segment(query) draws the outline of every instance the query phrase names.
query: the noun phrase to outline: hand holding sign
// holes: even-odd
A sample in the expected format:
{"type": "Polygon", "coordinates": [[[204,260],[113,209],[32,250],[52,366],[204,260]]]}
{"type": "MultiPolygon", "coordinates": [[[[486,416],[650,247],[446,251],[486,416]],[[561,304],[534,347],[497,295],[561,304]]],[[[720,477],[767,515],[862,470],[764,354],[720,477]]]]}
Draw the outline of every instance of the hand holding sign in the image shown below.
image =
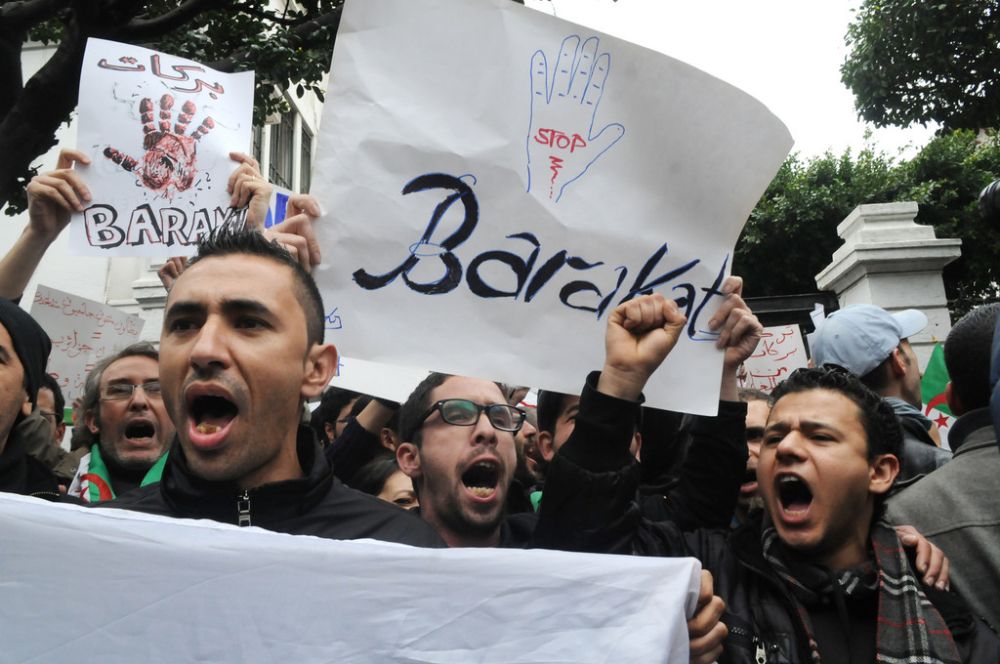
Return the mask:
{"type": "Polygon", "coordinates": [[[29,227],[39,238],[50,242],[55,239],[70,221],[72,211],[82,211],[85,203],[91,200],[90,191],[73,168],[73,163],[89,164],[90,160],[83,152],[70,149],[62,149],[59,155],[56,170],[36,176],[30,181],[26,189],[28,201],[29,227]]]}
{"type": "Polygon", "coordinates": [[[531,114],[527,141],[528,173],[528,189],[558,202],[567,186],[582,176],[595,161],[625,134],[622,124],[612,123],[595,132],[596,116],[612,60],[607,52],[597,55],[599,39],[592,36],[581,44],[579,35],[571,35],[563,40],[558,58],[550,76],[547,59],[543,50],[536,51],[531,60],[531,114]]]}

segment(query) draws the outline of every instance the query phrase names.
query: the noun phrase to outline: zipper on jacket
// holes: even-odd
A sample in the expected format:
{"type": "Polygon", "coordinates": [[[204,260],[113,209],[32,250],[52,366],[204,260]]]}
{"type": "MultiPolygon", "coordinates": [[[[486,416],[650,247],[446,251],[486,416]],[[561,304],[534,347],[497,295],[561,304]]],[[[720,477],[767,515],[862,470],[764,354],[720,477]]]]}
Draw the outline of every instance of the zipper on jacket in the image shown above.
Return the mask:
{"type": "Polygon", "coordinates": [[[756,647],[755,656],[755,660],[756,664],[766,664],[767,660],[766,651],[764,646],[763,641],[756,636],[754,636],[754,642],[756,647]]]}
{"type": "Polygon", "coordinates": [[[237,498],[238,520],[238,525],[241,527],[247,527],[252,525],[251,521],[250,504],[250,498],[248,490],[244,490],[237,498]]]}

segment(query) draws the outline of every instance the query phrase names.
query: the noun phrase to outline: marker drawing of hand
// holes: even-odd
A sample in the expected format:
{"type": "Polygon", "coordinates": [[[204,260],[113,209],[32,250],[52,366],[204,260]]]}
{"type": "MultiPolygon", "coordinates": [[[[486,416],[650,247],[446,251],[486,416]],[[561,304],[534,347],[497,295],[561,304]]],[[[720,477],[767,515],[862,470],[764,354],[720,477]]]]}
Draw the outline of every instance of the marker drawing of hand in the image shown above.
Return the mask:
{"type": "Polygon", "coordinates": [[[599,129],[595,127],[598,109],[612,61],[609,53],[598,54],[599,40],[595,35],[582,42],[579,36],[571,35],[563,40],[555,65],[550,71],[545,53],[539,49],[531,58],[531,105],[527,146],[528,190],[558,202],[569,185],[578,179],[612,146],[622,138],[626,130],[620,123],[611,123],[599,129]]]}

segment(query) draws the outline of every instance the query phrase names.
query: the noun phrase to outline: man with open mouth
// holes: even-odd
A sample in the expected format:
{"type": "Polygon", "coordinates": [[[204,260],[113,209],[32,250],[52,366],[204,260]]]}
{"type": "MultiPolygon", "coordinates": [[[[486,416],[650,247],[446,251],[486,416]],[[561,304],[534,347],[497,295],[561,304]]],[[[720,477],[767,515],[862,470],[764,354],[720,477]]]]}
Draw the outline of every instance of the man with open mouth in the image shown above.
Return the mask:
{"type": "Polygon", "coordinates": [[[159,380],[158,353],[151,343],[143,342],[131,345],[98,363],[87,377],[83,399],[84,426],[90,438],[90,452],[83,457],[68,490],[69,494],[89,503],[111,500],[133,489],[158,482],[165,462],[165,454],[174,435],[174,427],[164,407],[159,380]]]}
{"type": "Polygon", "coordinates": [[[424,546],[441,546],[441,540],[427,524],[405,510],[344,486],[333,475],[310,428],[301,424],[305,399],[319,396],[338,366],[336,347],[323,343],[323,302],[314,281],[292,254],[254,230],[223,227],[199,244],[198,253],[174,281],[167,297],[160,347],[160,378],[165,406],[178,431],[160,482],[137,490],[107,505],[176,517],[206,518],[243,526],[253,525],[276,531],[340,539],[372,538],[424,546]]]}

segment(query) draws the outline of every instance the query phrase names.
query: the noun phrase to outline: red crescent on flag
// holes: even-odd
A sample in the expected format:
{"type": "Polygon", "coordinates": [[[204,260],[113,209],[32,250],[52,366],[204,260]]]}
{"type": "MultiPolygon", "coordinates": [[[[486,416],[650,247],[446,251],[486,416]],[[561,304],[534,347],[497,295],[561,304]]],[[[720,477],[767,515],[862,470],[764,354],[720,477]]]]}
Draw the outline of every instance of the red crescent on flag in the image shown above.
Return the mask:
{"type": "Polygon", "coordinates": [[[925,415],[929,415],[931,410],[937,407],[938,405],[943,404],[947,405],[947,400],[944,391],[938,395],[932,398],[931,401],[926,404],[925,409],[925,415]]]}
{"type": "Polygon", "coordinates": [[[111,488],[103,478],[93,473],[86,473],[81,477],[81,481],[85,480],[97,486],[99,494],[99,501],[111,500],[114,497],[111,488]]]}

